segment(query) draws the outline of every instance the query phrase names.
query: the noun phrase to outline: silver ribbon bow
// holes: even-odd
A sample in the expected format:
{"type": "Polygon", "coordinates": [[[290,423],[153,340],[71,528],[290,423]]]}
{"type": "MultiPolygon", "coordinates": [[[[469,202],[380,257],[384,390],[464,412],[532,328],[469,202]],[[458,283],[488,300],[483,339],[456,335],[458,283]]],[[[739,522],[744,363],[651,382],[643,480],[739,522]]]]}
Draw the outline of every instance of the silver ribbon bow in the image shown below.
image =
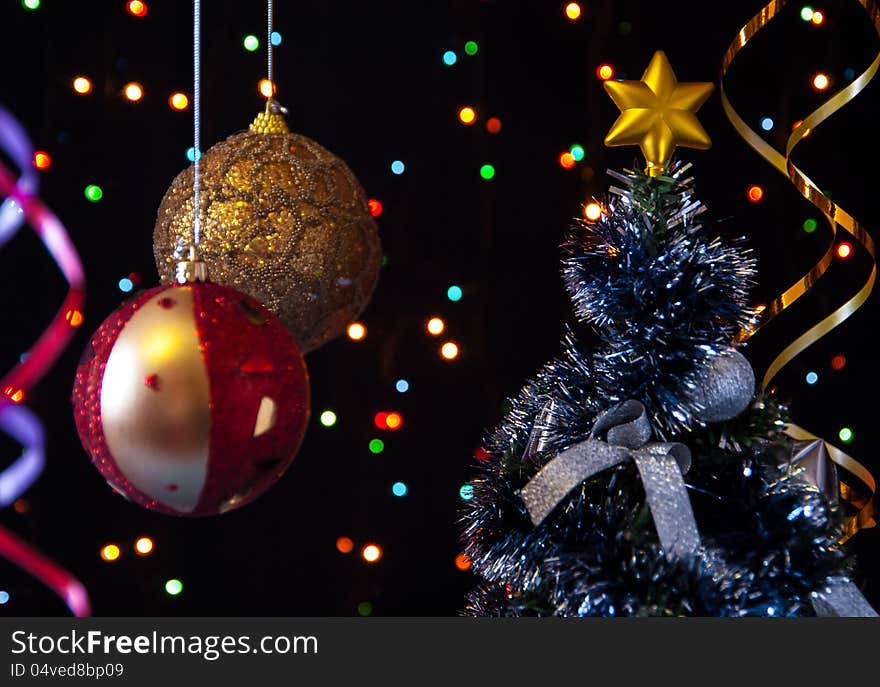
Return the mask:
{"type": "Polygon", "coordinates": [[[636,400],[627,400],[602,414],[597,420],[588,439],[565,450],[545,465],[519,492],[535,525],[540,524],[573,489],[602,470],[629,460],[634,461],[640,474],[660,542],[668,557],[694,553],[700,547],[700,538],[683,477],[690,466],[691,458],[689,449],[681,443],[648,442],[653,433],[644,406],[636,400]]]}

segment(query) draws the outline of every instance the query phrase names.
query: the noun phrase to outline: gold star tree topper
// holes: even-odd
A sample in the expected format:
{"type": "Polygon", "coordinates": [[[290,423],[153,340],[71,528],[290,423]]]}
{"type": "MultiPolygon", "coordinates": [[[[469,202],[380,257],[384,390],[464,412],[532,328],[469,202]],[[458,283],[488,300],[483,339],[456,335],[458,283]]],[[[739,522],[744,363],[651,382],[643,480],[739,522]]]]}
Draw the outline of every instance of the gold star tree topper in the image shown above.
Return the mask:
{"type": "Polygon", "coordinates": [[[607,146],[639,145],[647,163],[645,171],[649,176],[656,177],[662,173],[677,146],[705,149],[711,147],[711,141],[695,114],[713,90],[713,84],[705,82],[679,83],[664,52],[656,51],[640,81],[605,81],[604,86],[621,113],[604,140],[607,146]]]}

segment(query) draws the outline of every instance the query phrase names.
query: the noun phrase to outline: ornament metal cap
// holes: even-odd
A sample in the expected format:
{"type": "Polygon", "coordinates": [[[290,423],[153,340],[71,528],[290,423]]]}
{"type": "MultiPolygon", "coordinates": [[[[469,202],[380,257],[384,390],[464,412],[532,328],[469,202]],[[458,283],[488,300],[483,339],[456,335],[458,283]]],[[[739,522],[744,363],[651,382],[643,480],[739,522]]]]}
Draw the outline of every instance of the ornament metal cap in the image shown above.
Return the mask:
{"type": "Polygon", "coordinates": [[[190,246],[188,260],[183,260],[178,262],[176,268],[176,281],[180,284],[199,282],[208,282],[207,264],[199,258],[196,246],[190,246]]]}
{"type": "Polygon", "coordinates": [[[289,129],[283,116],[288,112],[286,108],[272,98],[267,99],[264,112],[259,113],[249,127],[249,131],[253,133],[266,134],[285,134],[289,133],[289,129]]]}

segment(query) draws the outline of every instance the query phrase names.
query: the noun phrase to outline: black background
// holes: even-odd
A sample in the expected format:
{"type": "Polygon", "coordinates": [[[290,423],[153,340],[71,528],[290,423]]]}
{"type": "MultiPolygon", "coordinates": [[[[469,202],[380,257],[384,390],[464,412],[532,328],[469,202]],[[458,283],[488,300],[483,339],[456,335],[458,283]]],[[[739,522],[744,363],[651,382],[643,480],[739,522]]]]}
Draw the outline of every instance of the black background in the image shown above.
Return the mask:
{"type": "MultiPolygon", "coordinates": [[[[604,149],[602,139],[618,113],[595,76],[597,64],[610,61],[624,78],[638,79],[655,49],[665,49],[681,81],[717,81],[722,54],[760,2],[588,2],[578,23],[564,18],[562,1],[277,2],[275,26],[284,41],[275,51],[279,100],[291,109],[290,126],[345,158],[371,197],[381,199],[380,231],[388,262],[364,319],[370,333],[362,343],[340,339],[309,355],[314,415],[303,448],[285,477],[257,503],[211,520],[174,519],[142,510],[111,493],[78,444],[69,402],[74,367],[87,338],[124,297],[115,284],[134,270],[155,283],[151,234],[158,203],[192,146],[191,111],[173,112],[166,102],[171,91],[191,91],[191,9],[189,3],[151,0],[146,18],[131,18],[122,0],[84,3],[46,0],[34,13],[9,0],[0,5],[3,32],[0,101],[24,123],[36,146],[52,153],[53,167],[42,175],[41,195],[65,223],[84,261],[89,284],[85,322],[62,359],[27,399],[46,424],[50,440],[47,472],[27,494],[28,513],[2,512],[0,521],[70,568],[87,585],[97,615],[353,615],[361,601],[372,602],[375,615],[453,615],[474,578],[457,570],[459,488],[473,473],[472,451],[504,411],[504,401],[555,352],[570,308],[558,277],[558,243],[586,200],[610,184],[603,170],[633,165],[636,148],[604,149]],[[453,364],[440,360],[439,341],[424,334],[424,321],[440,314],[463,353],[453,364]],[[397,409],[405,425],[394,434],[374,429],[373,414],[397,409]],[[575,141],[588,151],[578,168],[563,171],[556,158],[575,141]],[[142,559],[132,554],[132,541],[144,533],[156,539],[156,552],[142,559]],[[356,553],[368,541],[383,546],[383,560],[368,566],[356,553]],[[144,101],[130,104],[119,92],[132,79],[145,85],[144,101]],[[96,90],[82,98],[69,85],[78,73],[92,77],[96,90]],[[472,128],[457,122],[456,110],[468,103],[481,117],[472,128]],[[110,565],[98,553],[107,542],[119,543],[124,556],[110,565]],[[87,183],[101,184],[105,199],[94,205],[82,197],[87,183]],[[172,599],[162,589],[169,576],[183,579],[184,593],[172,599]],[[333,542],[344,534],[358,546],[353,554],[339,554],[333,542]],[[323,428],[316,419],[328,407],[340,417],[335,428],[323,428]],[[502,119],[502,132],[491,137],[482,126],[490,115],[502,119]],[[455,282],[465,290],[458,304],[445,299],[446,288],[455,282]],[[388,448],[374,457],[366,444],[380,434],[388,448]],[[399,479],[410,487],[406,498],[392,497],[390,486],[399,479]],[[440,57],[448,48],[458,52],[458,64],[444,67],[440,57]],[[497,167],[491,183],[478,176],[485,161],[497,167]],[[407,163],[402,177],[389,172],[395,158],[407,163]],[[393,390],[400,376],[412,384],[407,395],[393,390]],[[464,41],[477,40],[478,55],[465,56],[464,41]]],[[[762,278],[754,302],[763,302],[800,276],[822,252],[827,233],[804,234],[800,224],[817,212],[735,134],[714,95],[699,114],[715,145],[709,152],[682,151],[696,165],[697,189],[723,234],[747,236],[759,257],[762,278]],[[745,191],[754,182],[765,188],[765,201],[751,205],[745,191]]],[[[844,69],[864,70],[879,49],[876,35],[857,1],[821,2],[827,20],[819,29],[801,21],[795,3],[742,53],[728,78],[730,100],[754,129],[765,115],[778,123],[766,137],[780,148],[792,124],[823,101],[808,83],[820,68],[832,77],[832,89],[845,85],[844,69]]],[[[875,299],[802,356],[776,379],[800,424],[834,442],[843,425],[855,430],[848,451],[878,474],[880,466],[874,447],[877,306],[875,299]],[[846,368],[832,372],[830,358],[842,352],[846,368]],[[821,376],[815,388],[803,382],[808,369],[821,376]]],[[[265,44],[262,2],[214,2],[203,7],[203,146],[244,128],[263,105],[255,86],[264,75],[264,52],[245,52],[241,37],[252,32],[265,44]]],[[[878,154],[876,127],[880,84],[873,85],[809,137],[795,154],[806,172],[870,229],[880,224],[874,192],[878,154]]],[[[49,321],[64,296],[65,283],[33,234],[25,230],[0,252],[1,369],[11,367],[49,321]]],[[[746,351],[757,368],[865,281],[871,264],[859,253],[835,266],[810,297],[754,339],[746,351]]],[[[0,560],[0,587],[12,595],[0,613],[15,615],[61,614],[66,609],[52,594],[8,563],[0,560]]],[[[869,530],[852,540],[861,560],[857,576],[875,607],[880,597],[879,534],[869,530]]],[[[3,456],[15,456],[16,444],[2,437],[3,456]]]]}

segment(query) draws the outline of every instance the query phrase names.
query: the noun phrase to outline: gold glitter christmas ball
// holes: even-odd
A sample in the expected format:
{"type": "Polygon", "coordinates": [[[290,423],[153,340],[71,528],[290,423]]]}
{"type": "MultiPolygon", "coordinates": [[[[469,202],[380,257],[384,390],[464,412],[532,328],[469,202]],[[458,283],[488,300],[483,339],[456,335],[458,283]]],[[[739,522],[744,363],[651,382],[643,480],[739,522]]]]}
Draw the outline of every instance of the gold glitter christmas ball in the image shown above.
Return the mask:
{"type": "MultiPolygon", "coordinates": [[[[363,311],[374,289],[381,261],[381,246],[364,191],[345,163],[313,140],[288,131],[284,120],[269,104],[246,132],[235,134],[206,151],[200,159],[201,233],[199,256],[207,265],[210,280],[233,287],[264,303],[292,331],[304,352],[314,349],[340,334],[363,311]]],[[[154,232],[154,254],[162,283],[173,283],[181,249],[193,242],[193,166],[179,173],[162,199],[154,232]]]]}

